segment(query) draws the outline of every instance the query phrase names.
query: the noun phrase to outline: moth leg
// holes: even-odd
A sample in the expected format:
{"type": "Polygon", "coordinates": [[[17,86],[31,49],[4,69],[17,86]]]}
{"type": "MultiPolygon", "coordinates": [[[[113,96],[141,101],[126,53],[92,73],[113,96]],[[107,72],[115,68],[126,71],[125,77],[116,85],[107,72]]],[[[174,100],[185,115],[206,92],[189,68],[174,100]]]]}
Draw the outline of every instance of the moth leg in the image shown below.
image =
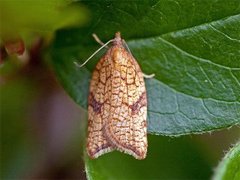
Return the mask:
{"type": "MultiPolygon", "coordinates": [[[[102,42],[98,36],[94,33],[92,35],[96,42],[103,46],[106,44],[102,42]]],[[[105,47],[108,49],[109,47],[106,45],[105,47]]]]}
{"type": "Polygon", "coordinates": [[[155,75],[156,74],[147,74],[143,73],[143,77],[147,79],[153,78],[155,75]]]}
{"type": "MultiPolygon", "coordinates": [[[[130,49],[129,48],[125,40],[123,39],[122,38],[123,43],[130,54],[133,56],[130,49]]],[[[148,75],[143,73],[143,77],[146,78],[152,78],[156,75],[154,74],[150,74],[148,75]]]]}

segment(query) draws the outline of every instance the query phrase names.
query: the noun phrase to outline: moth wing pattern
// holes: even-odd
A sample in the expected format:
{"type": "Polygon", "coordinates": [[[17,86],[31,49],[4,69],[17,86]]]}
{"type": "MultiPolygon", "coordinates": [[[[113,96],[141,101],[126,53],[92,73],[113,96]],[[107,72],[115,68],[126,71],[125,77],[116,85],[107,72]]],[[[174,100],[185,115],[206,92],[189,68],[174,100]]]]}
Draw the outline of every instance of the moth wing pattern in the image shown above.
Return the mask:
{"type": "Polygon", "coordinates": [[[138,64],[134,58],[123,48],[113,48],[111,53],[113,53],[111,62],[113,62],[111,86],[111,107],[110,111],[111,113],[108,119],[105,129],[106,136],[108,137],[117,150],[121,151],[134,156],[137,159],[143,159],[146,157],[147,149],[147,123],[146,119],[147,115],[147,101],[145,85],[144,81],[143,74],[138,64]]]}
{"type": "Polygon", "coordinates": [[[138,64],[131,54],[125,49],[121,43],[119,43],[112,46],[97,64],[92,76],[88,101],[88,127],[87,150],[88,155],[92,158],[96,158],[103,154],[104,154],[113,150],[118,150],[133,156],[137,159],[143,159],[146,157],[147,149],[147,100],[143,74],[138,64]]]}
{"type": "Polygon", "coordinates": [[[102,74],[101,66],[102,68],[103,63],[106,63],[105,57],[102,57],[102,58],[98,63],[93,73],[90,85],[90,88],[88,102],[88,130],[87,147],[87,151],[88,155],[92,158],[96,158],[105,153],[109,152],[113,150],[113,148],[109,142],[106,138],[103,130],[106,123],[106,118],[102,118],[105,116],[108,116],[109,111],[105,112],[108,114],[103,114],[103,109],[107,109],[108,104],[104,104],[104,97],[105,99],[107,98],[102,95],[105,88],[103,86],[105,85],[100,82],[100,76],[104,76],[102,74]]]}

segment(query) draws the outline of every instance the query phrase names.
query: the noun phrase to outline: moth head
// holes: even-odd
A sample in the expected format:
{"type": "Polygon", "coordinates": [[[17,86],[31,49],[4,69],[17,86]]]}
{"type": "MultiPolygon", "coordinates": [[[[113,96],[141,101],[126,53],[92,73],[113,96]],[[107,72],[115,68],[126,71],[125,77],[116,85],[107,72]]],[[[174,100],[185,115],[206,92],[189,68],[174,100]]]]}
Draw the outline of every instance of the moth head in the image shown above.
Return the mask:
{"type": "Polygon", "coordinates": [[[122,45],[122,40],[120,32],[116,32],[115,35],[115,37],[113,43],[115,45],[122,45]]]}

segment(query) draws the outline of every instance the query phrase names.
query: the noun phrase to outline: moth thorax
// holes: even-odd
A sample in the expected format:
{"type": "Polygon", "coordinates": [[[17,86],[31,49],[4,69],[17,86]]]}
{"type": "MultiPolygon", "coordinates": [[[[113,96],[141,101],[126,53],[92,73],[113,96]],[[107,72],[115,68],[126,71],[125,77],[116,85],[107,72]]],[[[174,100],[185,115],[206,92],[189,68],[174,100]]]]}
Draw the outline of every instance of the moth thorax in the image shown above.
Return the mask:
{"type": "Polygon", "coordinates": [[[122,52],[122,49],[120,48],[115,48],[113,52],[113,63],[116,64],[121,64],[124,60],[122,52]]]}

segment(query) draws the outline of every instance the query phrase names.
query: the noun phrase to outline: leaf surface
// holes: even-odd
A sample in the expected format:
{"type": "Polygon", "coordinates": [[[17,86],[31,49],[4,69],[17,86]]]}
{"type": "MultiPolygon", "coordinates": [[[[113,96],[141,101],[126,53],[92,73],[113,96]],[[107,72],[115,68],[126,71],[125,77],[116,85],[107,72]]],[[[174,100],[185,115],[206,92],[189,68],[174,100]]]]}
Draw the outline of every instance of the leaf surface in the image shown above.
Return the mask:
{"type": "Polygon", "coordinates": [[[20,37],[27,40],[36,38],[36,36],[45,36],[53,33],[56,29],[68,26],[77,25],[82,25],[86,20],[86,16],[82,14],[86,13],[86,11],[83,7],[79,6],[68,6],[69,2],[66,0],[55,0],[43,1],[15,0],[7,1],[9,0],[0,0],[0,18],[1,24],[0,33],[1,41],[6,41],[13,40],[20,37]]]}
{"type": "Polygon", "coordinates": [[[133,180],[142,179],[199,179],[208,179],[211,174],[211,168],[205,158],[206,158],[205,154],[195,147],[190,137],[186,137],[174,138],[170,139],[166,137],[160,137],[149,135],[148,137],[149,141],[149,145],[148,152],[146,159],[139,161],[128,155],[118,152],[113,152],[102,156],[97,159],[93,160],[88,159],[88,157],[85,157],[86,164],[85,164],[87,176],[89,180],[95,179],[100,180],[117,179],[115,180],[129,179],[133,180]]]}
{"type": "Polygon", "coordinates": [[[238,143],[227,153],[219,165],[215,172],[214,178],[212,179],[217,180],[227,180],[229,179],[236,180],[240,179],[240,143],[238,143]]]}
{"type": "Polygon", "coordinates": [[[148,133],[167,135],[179,135],[205,132],[232,126],[240,123],[240,6],[240,2],[236,0],[225,1],[203,0],[171,1],[165,0],[163,1],[131,1],[127,3],[123,1],[82,1],[92,14],[90,24],[84,28],[71,28],[58,31],[51,51],[52,59],[52,64],[59,79],[66,90],[77,103],[86,108],[89,82],[94,67],[105,50],[99,53],[82,68],[78,68],[74,65],[74,61],[81,63],[100,47],[90,35],[95,32],[104,42],[112,38],[116,31],[120,31],[145,74],[155,74],[155,78],[146,80],[146,84],[148,96],[148,133]]]}

